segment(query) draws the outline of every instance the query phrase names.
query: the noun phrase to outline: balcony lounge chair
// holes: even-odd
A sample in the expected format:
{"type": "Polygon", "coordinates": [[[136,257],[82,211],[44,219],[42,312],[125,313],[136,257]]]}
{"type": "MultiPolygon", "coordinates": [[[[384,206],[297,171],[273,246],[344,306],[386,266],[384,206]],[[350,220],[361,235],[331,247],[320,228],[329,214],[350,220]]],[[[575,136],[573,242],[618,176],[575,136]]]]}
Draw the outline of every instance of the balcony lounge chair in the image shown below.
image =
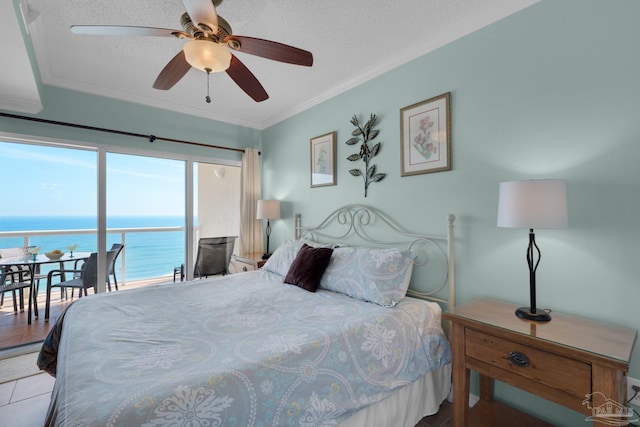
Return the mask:
{"type": "Polygon", "coordinates": [[[237,236],[229,236],[225,237],[214,237],[200,238],[198,245],[197,255],[194,270],[194,277],[206,277],[220,274],[225,275],[229,273],[229,266],[235,243],[237,236]]]}

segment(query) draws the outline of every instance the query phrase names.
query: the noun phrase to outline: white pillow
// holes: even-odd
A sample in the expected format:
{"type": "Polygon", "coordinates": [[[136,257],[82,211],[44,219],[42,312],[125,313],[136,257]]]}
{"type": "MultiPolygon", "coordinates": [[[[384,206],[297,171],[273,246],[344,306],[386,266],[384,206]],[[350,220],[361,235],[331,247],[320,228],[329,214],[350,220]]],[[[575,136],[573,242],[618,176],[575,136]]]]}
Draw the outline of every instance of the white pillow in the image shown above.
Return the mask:
{"type": "Polygon", "coordinates": [[[321,280],[319,287],[325,289],[344,294],[363,301],[372,302],[385,307],[392,307],[406,295],[410,280],[415,257],[409,250],[401,250],[393,248],[361,248],[345,247],[334,249],[330,262],[321,280]]]}
{"type": "Polygon", "coordinates": [[[279,247],[276,250],[268,259],[262,268],[263,269],[285,277],[300,248],[302,247],[303,243],[302,241],[291,240],[285,242],[279,247]]]}

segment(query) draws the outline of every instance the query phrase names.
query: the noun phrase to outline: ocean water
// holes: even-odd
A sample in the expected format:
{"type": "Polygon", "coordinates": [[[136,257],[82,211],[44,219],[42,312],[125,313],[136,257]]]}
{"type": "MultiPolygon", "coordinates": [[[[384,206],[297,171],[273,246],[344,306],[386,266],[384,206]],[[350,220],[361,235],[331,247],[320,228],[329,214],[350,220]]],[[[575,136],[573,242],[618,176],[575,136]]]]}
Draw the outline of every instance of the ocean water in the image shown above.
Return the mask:
{"type": "MultiPolygon", "coordinates": [[[[174,232],[127,232],[125,236],[126,266],[126,281],[137,280],[173,274],[173,268],[184,262],[185,256],[185,231],[174,232]]],[[[74,217],[14,217],[0,216],[0,231],[70,230],[97,228],[97,218],[80,216],[74,217]]],[[[96,252],[97,234],[90,234],[51,236],[32,236],[29,241],[30,245],[41,246],[44,253],[58,248],[66,253],[69,245],[78,244],[77,251],[96,252]]],[[[120,216],[107,218],[107,228],[162,227],[185,226],[185,217],[177,216],[131,217],[120,216]]],[[[0,248],[21,247],[25,244],[22,237],[0,239],[0,248]]],[[[107,233],[107,247],[110,248],[113,243],[121,243],[121,233],[107,233]]],[[[120,270],[123,256],[121,252],[116,266],[118,279],[120,283],[120,270]]],[[[48,271],[44,268],[42,273],[48,271]]]]}

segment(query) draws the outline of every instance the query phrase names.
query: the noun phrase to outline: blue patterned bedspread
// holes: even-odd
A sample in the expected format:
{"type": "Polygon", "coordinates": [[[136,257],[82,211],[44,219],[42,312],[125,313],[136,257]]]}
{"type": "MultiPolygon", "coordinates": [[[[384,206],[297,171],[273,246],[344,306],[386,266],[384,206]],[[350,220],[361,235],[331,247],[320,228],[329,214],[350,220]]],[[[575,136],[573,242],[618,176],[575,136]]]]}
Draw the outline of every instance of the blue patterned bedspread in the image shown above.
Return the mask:
{"type": "Polygon", "coordinates": [[[440,327],[440,309],[436,304],[405,297],[395,308],[385,308],[329,291],[308,292],[297,287],[283,284],[280,276],[261,270],[208,280],[107,293],[77,300],[66,313],[58,350],[57,376],[47,423],[58,426],[262,426],[332,426],[360,409],[383,399],[398,388],[451,361],[450,347],[440,327]]]}

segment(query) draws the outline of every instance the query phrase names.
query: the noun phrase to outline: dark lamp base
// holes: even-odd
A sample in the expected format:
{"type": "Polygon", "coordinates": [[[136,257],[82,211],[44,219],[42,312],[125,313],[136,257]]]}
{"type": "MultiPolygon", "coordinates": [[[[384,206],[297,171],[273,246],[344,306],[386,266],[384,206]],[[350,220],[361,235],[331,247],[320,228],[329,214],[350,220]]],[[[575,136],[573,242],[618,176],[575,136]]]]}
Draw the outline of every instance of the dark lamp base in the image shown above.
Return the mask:
{"type": "Polygon", "coordinates": [[[542,322],[547,322],[551,320],[551,316],[547,312],[543,310],[537,309],[535,313],[532,313],[530,307],[519,307],[515,313],[517,317],[524,319],[542,322]]]}

